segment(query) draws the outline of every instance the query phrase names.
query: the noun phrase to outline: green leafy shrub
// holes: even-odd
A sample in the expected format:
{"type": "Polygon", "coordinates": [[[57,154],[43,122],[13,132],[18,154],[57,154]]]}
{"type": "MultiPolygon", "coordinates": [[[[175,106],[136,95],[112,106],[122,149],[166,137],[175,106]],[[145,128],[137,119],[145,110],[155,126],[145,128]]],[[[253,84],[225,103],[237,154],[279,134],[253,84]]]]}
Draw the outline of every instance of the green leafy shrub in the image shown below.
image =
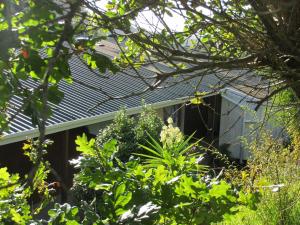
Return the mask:
{"type": "MultiPolygon", "coordinates": [[[[192,224],[209,224],[220,221],[238,212],[240,204],[247,206],[255,200],[251,194],[241,194],[232,188],[230,184],[223,180],[213,179],[205,175],[203,170],[191,172],[190,168],[193,163],[196,169],[198,164],[194,156],[186,157],[184,156],[193,145],[187,145],[188,142],[182,136],[182,140],[173,142],[173,145],[161,143],[159,148],[164,148],[165,153],[177,149],[178,157],[182,156],[184,160],[178,160],[178,164],[170,166],[168,162],[169,158],[166,154],[159,155],[160,159],[163,163],[151,163],[147,165],[139,158],[132,156],[129,161],[123,162],[117,158],[119,149],[117,140],[111,140],[105,144],[100,149],[99,145],[95,145],[95,139],[87,140],[86,135],[77,139],[77,150],[81,151],[83,156],[71,162],[75,167],[80,169],[80,172],[75,175],[75,185],[89,190],[90,194],[88,198],[76,194],[74,195],[81,198],[77,200],[77,206],[80,210],[81,220],[82,224],[192,224]]],[[[172,135],[169,132],[173,129],[163,129],[167,136],[172,135]]],[[[156,145],[158,142],[153,143],[149,142],[149,144],[156,145]]],[[[149,151],[153,155],[155,150],[149,151]]],[[[144,157],[148,156],[144,153],[144,157]]]]}
{"type": "Polygon", "coordinates": [[[19,175],[10,175],[7,170],[7,168],[0,168],[0,224],[27,224],[31,218],[31,214],[30,207],[27,201],[27,192],[23,189],[19,183],[19,175]]]}
{"type": "Polygon", "coordinates": [[[118,141],[120,151],[118,152],[119,156],[119,158],[124,159],[124,160],[128,158],[132,152],[132,151],[136,149],[135,134],[134,132],[135,124],[134,118],[130,118],[130,117],[126,115],[126,113],[125,109],[121,109],[123,110],[119,111],[112,123],[102,130],[100,130],[96,140],[96,144],[101,148],[104,144],[112,139],[114,139],[118,141]]]}
{"type": "Polygon", "coordinates": [[[291,127],[287,129],[293,133],[290,133],[291,143],[287,145],[281,139],[275,138],[268,132],[264,131],[260,134],[260,138],[247,145],[252,154],[251,158],[248,162],[247,168],[242,173],[242,179],[239,179],[243,189],[250,189],[258,191],[261,194],[260,201],[257,205],[257,210],[253,211],[245,208],[235,216],[234,220],[225,222],[228,224],[237,224],[260,225],[268,224],[273,225],[294,225],[299,224],[300,218],[300,198],[298,197],[300,193],[300,170],[299,166],[300,152],[300,135],[293,125],[293,130],[291,127]]]}
{"type": "MultiPolygon", "coordinates": [[[[47,185],[45,181],[49,172],[49,164],[50,163],[38,160],[36,145],[37,145],[37,141],[32,140],[24,144],[23,149],[24,153],[36,166],[32,168],[31,173],[26,176],[25,178],[21,179],[18,174],[11,175],[6,168],[0,168],[0,224],[34,224],[34,218],[39,214],[52,198],[49,193],[47,185]]],[[[43,147],[47,147],[45,143],[43,147]]]]}
{"type": "MultiPolygon", "coordinates": [[[[84,135],[76,139],[77,149],[82,154],[79,158],[72,160],[72,164],[79,170],[74,179],[74,196],[76,200],[71,204],[55,204],[53,208],[48,211],[49,218],[35,219],[26,199],[31,194],[30,190],[26,191],[18,184],[18,176],[10,176],[5,169],[0,169],[0,185],[14,184],[6,189],[0,189],[0,198],[1,221],[5,224],[24,224],[41,225],[46,224],[55,225],[66,224],[73,225],[82,224],[86,225],[93,224],[174,224],[211,224],[230,219],[234,216],[240,214],[243,210],[252,208],[256,200],[253,194],[236,191],[227,181],[216,178],[211,178],[197,161],[202,155],[195,153],[194,147],[199,143],[189,143],[192,137],[186,139],[174,125],[169,120],[169,125],[164,127],[160,135],[160,142],[156,140],[149,134],[150,141],[143,141],[151,147],[140,145],[146,151],[131,156],[128,161],[123,161],[118,158],[120,149],[118,140],[112,139],[100,146],[95,139],[89,139],[84,135]],[[143,158],[138,158],[138,154],[143,158]]],[[[42,183],[45,178],[47,164],[43,164],[37,173],[38,182],[32,183],[42,188],[42,183]]],[[[25,150],[34,149],[30,144],[24,146],[25,150]]],[[[31,157],[35,156],[34,150],[32,154],[26,153],[31,157]]]]}
{"type": "Polygon", "coordinates": [[[139,146],[139,144],[145,144],[145,137],[147,137],[146,132],[153,136],[154,138],[158,138],[159,133],[163,125],[162,121],[152,109],[145,106],[144,105],[142,113],[136,117],[138,118],[133,118],[126,115],[126,110],[122,109],[116,116],[112,123],[102,130],[99,133],[96,140],[96,144],[101,147],[107,142],[113,139],[117,140],[119,149],[118,153],[118,158],[125,162],[130,157],[133,152],[138,152],[142,150],[139,146]]]}
{"type": "Polygon", "coordinates": [[[152,136],[155,140],[159,140],[159,135],[163,126],[163,122],[160,117],[158,117],[157,113],[152,109],[151,108],[144,105],[141,113],[138,117],[137,124],[136,122],[135,129],[135,135],[136,143],[138,143],[138,151],[142,151],[142,148],[140,148],[139,144],[146,145],[147,145],[147,140],[148,134],[152,136]]]}
{"type": "Polygon", "coordinates": [[[47,221],[43,220],[40,221],[41,224],[56,225],[60,225],[64,224],[71,225],[79,225],[80,223],[79,224],[78,208],[74,206],[72,206],[66,203],[62,205],[61,205],[57,203],[54,206],[54,208],[49,210],[48,212],[49,218],[47,221]]]}
{"type": "Polygon", "coordinates": [[[183,135],[180,131],[178,127],[174,127],[173,122],[170,117],[168,120],[168,125],[163,127],[160,136],[160,142],[155,140],[150,134],[148,134],[150,141],[146,141],[149,147],[139,144],[147,152],[144,154],[138,153],[134,155],[140,156],[145,159],[144,162],[148,167],[156,167],[160,165],[163,165],[170,170],[180,172],[198,172],[203,171],[207,167],[199,163],[203,159],[203,155],[198,152],[193,152],[197,146],[200,141],[199,139],[197,142],[191,144],[190,142],[193,136],[193,134],[185,140],[183,135]]]}
{"type": "Polygon", "coordinates": [[[299,224],[300,218],[300,199],[294,196],[299,196],[300,192],[300,174],[299,161],[300,157],[299,140],[299,131],[296,136],[294,133],[291,137],[291,144],[285,147],[282,140],[275,139],[267,133],[262,135],[264,142],[255,143],[250,146],[251,152],[253,153],[253,157],[250,162],[249,167],[256,172],[255,176],[253,178],[255,186],[259,187],[262,194],[262,200],[259,206],[257,216],[263,225],[267,222],[270,224],[287,224],[291,225],[295,224],[299,224]]]}

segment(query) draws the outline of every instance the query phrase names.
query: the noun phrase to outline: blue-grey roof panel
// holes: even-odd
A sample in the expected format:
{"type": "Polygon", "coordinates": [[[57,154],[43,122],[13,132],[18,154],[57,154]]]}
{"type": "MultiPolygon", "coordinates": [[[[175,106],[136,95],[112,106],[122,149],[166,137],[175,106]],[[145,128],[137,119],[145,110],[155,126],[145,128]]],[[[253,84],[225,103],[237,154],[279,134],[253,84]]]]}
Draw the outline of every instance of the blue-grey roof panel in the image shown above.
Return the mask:
{"type": "MultiPolygon", "coordinates": [[[[148,86],[156,82],[154,78],[156,75],[155,71],[151,70],[146,67],[142,67],[138,69],[138,74],[133,68],[128,68],[115,74],[108,72],[101,74],[97,71],[92,71],[80,60],[75,56],[69,60],[69,63],[73,79],[72,85],[62,80],[59,84],[59,88],[64,94],[64,98],[60,104],[56,105],[49,103],[53,111],[53,115],[47,120],[47,126],[76,120],[89,117],[117,111],[124,106],[128,108],[139,107],[143,98],[147,104],[151,104],[176,99],[193,95],[195,91],[195,87],[198,85],[198,90],[205,91],[210,91],[210,85],[215,85],[217,79],[211,79],[211,77],[204,78],[205,82],[198,84],[200,78],[195,78],[191,80],[182,81],[187,78],[183,76],[174,78],[170,78],[160,85],[160,88],[151,91],[143,92],[148,86]],[[125,95],[130,96],[126,98],[121,98],[125,95]],[[97,106],[101,101],[103,103],[97,106]],[[138,95],[133,95],[135,93],[138,95]]],[[[30,118],[22,113],[19,113],[9,125],[10,130],[4,134],[8,135],[15,133],[34,129],[30,118]]],[[[22,104],[22,98],[15,96],[10,100],[10,106],[8,110],[8,115],[13,116],[22,104]]],[[[25,88],[32,88],[37,87],[37,83],[33,79],[28,79],[22,83],[25,88]]]]}

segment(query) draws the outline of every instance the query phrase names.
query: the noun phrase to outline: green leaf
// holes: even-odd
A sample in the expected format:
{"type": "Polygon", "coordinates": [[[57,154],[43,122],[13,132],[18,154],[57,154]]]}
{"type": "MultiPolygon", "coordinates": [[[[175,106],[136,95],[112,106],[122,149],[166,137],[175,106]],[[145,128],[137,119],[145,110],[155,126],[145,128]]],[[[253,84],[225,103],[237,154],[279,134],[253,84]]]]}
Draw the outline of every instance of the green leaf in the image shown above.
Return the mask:
{"type": "Polygon", "coordinates": [[[209,194],[213,197],[218,198],[225,197],[229,194],[226,193],[230,190],[231,186],[229,184],[222,180],[220,183],[221,184],[213,184],[211,189],[209,190],[209,194]]]}
{"type": "Polygon", "coordinates": [[[134,153],[134,155],[140,156],[151,159],[156,159],[160,161],[161,161],[162,158],[160,157],[162,156],[158,157],[157,157],[145,154],[138,153],[134,153]]]}
{"type": "Polygon", "coordinates": [[[146,142],[152,147],[152,148],[156,150],[161,154],[163,154],[164,149],[163,148],[160,144],[160,143],[155,140],[148,132],[146,132],[148,136],[150,139],[151,140],[146,142]]]}
{"type": "Polygon", "coordinates": [[[88,141],[86,134],[83,134],[81,138],[81,136],[77,136],[77,140],[76,138],[75,142],[77,145],[76,150],[80,152],[82,152],[82,154],[87,155],[94,156],[95,154],[94,148],[95,140],[96,139],[90,139],[92,140],[88,141]]]}
{"type": "Polygon", "coordinates": [[[99,184],[94,187],[94,190],[101,190],[110,191],[112,186],[112,184],[104,183],[100,184],[99,184]]]}
{"type": "Polygon", "coordinates": [[[110,10],[113,9],[114,9],[115,5],[113,4],[106,4],[106,8],[110,10]]]}
{"type": "Polygon", "coordinates": [[[196,92],[195,95],[195,97],[190,100],[191,105],[192,104],[199,105],[203,103],[204,103],[203,96],[207,95],[207,92],[196,92]]]}
{"type": "Polygon", "coordinates": [[[16,211],[15,209],[11,209],[10,212],[12,216],[12,220],[17,224],[23,224],[24,222],[24,220],[21,214],[16,211]]]}
{"type": "Polygon", "coordinates": [[[129,203],[132,198],[132,192],[129,192],[125,195],[123,195],[119,196],[115,204],[115,207],[119,206],[123,207],[125,206],[129,203]]]}
{"type": "Polygon", "coordinates": [[[161,154],[160,154],[156,151],[147,147],[148,146],[142,145],[140,144],[139,146],[148,151],[151,153],[154,153],[152,154],[159,156],[157,157],[161,157],[161,154]]]}
{"type": "Polygon", "coordinates": [[[68,220],[66,223],[66,225],[80,225],[80,223],[76,222],[78,221],[72,220],[68,220]]]}
{"type": "Polygon", "coordinates": [[[118,197],[124,193],[126,188],[126,185],[123,183],[117,187],[115,193],[115,198],[118,199],[118,197]]]}
{"type": "Polygon", "coordinates": [[[56,211],[54,209],[50,209],[49,211],[48,209],[48,214],[51,218],[55,218],[56,216],[56,211]]]}
{"type": "Polygon", "coordinates": [[[197,98],[192,98],[190,101],[190,103],[195,105],[199,105],[203,103],[203,99],[200,97],[195,97],[197,98]]]}
{"type": "Polygon", "coordinates": [[[29,57],[28,59],[24,59],[25,62],[28,63],[30,71],[29,72],[33,71],[35,75],[39,78],[42,78],[43,76],[43,72],[45,68],[46,64],[44,60],[41,57],[37,51],[33,50],[28,50],[29,52],[29,57]]]}
{"type": "Polygon", "coordinates": [[[94,53],[92,56],[92,58],[95,62],[97,67],[101,73],[105,73],[108,68],[111,72],[115,73],[119,71],[119,68],[113,63],[111,59],[106,56],[103,55],[98,53],[94,53]]]}
{"type": "Polygon", "coordinates": [[[57,85],[53,85],[48,88],[48,100],[53,103],[55,104],[59,104],[63,98],[64,97],[64,93],[63,92],[59,90],[57,85]]]}
{"type": "Polygon", "coordinates": [[[117,216],[119,216],[125,213],[126,212],[128,212],[128,210],[122,208],[118,208],[115,212],[117,216]]]}
{"type": "Polygon", "coordinates": [[[73,207],[71,210],[71,213],[73,217],[77,215],[79,210],[78,209],[77,207],[73,207]]]}

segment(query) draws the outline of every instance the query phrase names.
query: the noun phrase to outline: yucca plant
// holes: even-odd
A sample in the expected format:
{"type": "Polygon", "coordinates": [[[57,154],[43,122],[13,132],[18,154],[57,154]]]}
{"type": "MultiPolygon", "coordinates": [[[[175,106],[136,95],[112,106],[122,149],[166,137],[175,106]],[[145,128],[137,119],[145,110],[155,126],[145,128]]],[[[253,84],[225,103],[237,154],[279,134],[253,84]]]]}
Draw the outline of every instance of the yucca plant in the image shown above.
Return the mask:
{"type": "Polygon", "coordinates": [[[190,142],[193,138],[193,134],[185,139],[183,135],[180,131],[178,127],[174,127],[172,119],[168,119],[169,126],[164,126],[161,132],[160,137],[161,137],[160,142],[156,140],[148,133],[149,140],[147,142],[149,147],[140,144],[140,147],[150,154],[134,154],[145,158],[144,163],[146,167],[156,167],[160,165],[163,165],[175,172],[190,171],[204,171],[206,168],[206,166],[200,164],[201,159],[203,159],[203,154],[193,151],[201,140],[199,140],[191,144],[190,142]]]}

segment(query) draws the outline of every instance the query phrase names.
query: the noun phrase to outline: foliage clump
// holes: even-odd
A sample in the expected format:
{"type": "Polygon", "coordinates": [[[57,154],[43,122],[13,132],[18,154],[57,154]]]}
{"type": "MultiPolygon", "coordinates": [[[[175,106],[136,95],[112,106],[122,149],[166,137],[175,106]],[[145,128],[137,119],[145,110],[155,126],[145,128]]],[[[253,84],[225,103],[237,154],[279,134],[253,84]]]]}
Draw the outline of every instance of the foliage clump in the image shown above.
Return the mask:
{"type": "Polygon", "coordinates": [[[119,150],[117,154],[118,154],[118,158],[124,161],[128,160],[128,159],[133,152],[139,152],[143,150],[138,144],[146,144],[145,138],[147,135],[147,133],[154,137],[156,140],[159,136],[159,133],[163,125],[162,120],[158,116],[153,109],[143,106],[143,110],[140,115],[136,116],[136,118],[128,116],[125,109],[120,110],[116,116],[112,123],[102,130],[100,130],[99,134],[96,139],[96,143],[99,147],[103,147],[105,143],[113,139],[117,141],[119,150]]]}
{"type": "Polygon", "coordinates": [[[149,135],[144,136],[149,147],[141,145],[145,152],[131,155],[128,161],[122,161],[118,158],[119,154],[118,141],[113,139],[99,147],[93,139],[89,140],[84,136],[77,139],[77,150],[82,151],[82,156],[71,163],[80,170],[76,175],[74,189],[81,187],[80,192],[76,192],[77,201],[75,205],[79,208],[83,224],[188,224],[211,224],[222,220],[233,215],[239,211],[238,205],[249,205],[255,201],[255,196],[251,194],[241,194],[224,180],[208,176],[204,167],[199,164],[200,154],[190,154],[190,150],[198,143],[189,143],[192,137],[186,138],[176,129],[171,120],[169,125],[155,136],[180,136],[180,139],[168,143],[164,137],[161,142],[149,135]],[[86,191],[90,193],[89,197],[81,195],[86,191]]]}
{"type": "Polygon", "coordinates": [[[286,128],[290,138],[289,144],[279,138],[274,138],[270,132],[265,130],[261,131],[260,136],[247,145],[252,157],[248,160],[247,167],[239,173],[240,175],[233,178],[233,182],[238,181],[243,189],[247,191],[256,191],[261,194],[260,200],[256,205],[256,210],[250,210],[245,208],[235,216],[234,220],[229,221],[225,224],[234,224],[261,225],[266,224],[275,225],[279,224],[284,225],[295,225],[299,224],[300,218],[300,199],[297,197],[300,193],[300,167],[299,169],[300,151],[299,131],[294,124],[286,128]]]}
{"type": "Polygon", "coordinates": [[[27,197],[28,197],[26,193],[19,183],[19,175],[10,175],[7,170],[7,168],[0,168],[0,185],[1,189],[0,190],[0,220],[1,224],[26,224],[31,218],[30,206],[27,202],[27,197]]]}
{"type": "MultiPolygon", "coordinates": [[[[126,151],[124,147],[133,145],[124,145],[122,149],[118,140],[107,137],[107,142],[99,144],[95,139],[88,140],[86,135],[76,138],[77,150],[82,154],[71,162],[79,171],[75,174],[73,192],[75,201],[63,205],[55,204],[53,208],[48,211],[49,218],[35,219],[27,204],[26,195],[18,205],[12,202],[6,203],[7,214],[1,212],[4,216],[1,222],[12,218],[14,223],[21,224],[86,224],[189,224],[211,224],[232,218],[243,209],[253,209],[257,200],[255,195],[237,190],[229,183],[219,177],[212,177],[208,175],[207,168],[199,163],[203,156],[195,150],[199,142],[191,143],[192,136],[186,138],[173,123],[174,122],[168,119],[169,125],[162,127],[161,121],[157,120],[159,124],[151,124],[158,117],[153,114],[146,114],[138,118],[137,126],[132,131],[125,129],[129,134],[135,133],[135,141],[141,140],[143,144],[134,143],[142,152],[131,154],[127,160],[122,160],[118,157],[125,155],[121,151],[126,151]],[[160,127],[159,133],[153,132],[160,127]],[[147,131],[148,125],[153,125],[147,131]]],[[[133,118],[126,122],[124,111],[117,117],[123,121],[122,126],[135,123],[133,118]]],[[[29,144],[23,148],[31,148],[29,144]]],[[[5,174],[4,178],[9,176],[1,170],[5,174]]],[[[17,188],[12,190],[17,192],[17,188]]]]}

